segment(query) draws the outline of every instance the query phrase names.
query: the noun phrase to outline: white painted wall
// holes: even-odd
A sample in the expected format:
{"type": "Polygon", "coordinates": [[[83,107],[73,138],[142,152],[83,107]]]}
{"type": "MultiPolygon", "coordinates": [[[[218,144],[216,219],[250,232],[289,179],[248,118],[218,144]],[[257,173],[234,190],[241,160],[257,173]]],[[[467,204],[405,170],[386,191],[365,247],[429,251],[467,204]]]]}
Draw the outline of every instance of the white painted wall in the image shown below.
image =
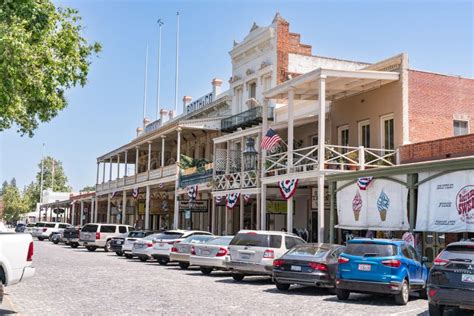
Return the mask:
{"type": "Polygon", "coordinates": [[[339,60],[339,59],[316,56],[306,56],[295,54],[289,54],[289,72],[294,73],[298,73],[303,74],[318,68],[326,68],[338,70],[355,70],[363,68],[367,66],[367,63],[362,63],[354,61],[339,60]]]}

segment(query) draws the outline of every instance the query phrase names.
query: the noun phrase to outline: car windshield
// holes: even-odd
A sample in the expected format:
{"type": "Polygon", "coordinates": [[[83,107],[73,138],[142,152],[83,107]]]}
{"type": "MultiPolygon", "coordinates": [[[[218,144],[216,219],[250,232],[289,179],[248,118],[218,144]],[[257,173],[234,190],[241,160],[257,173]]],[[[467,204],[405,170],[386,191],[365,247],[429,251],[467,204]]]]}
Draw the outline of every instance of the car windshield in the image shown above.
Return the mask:
{"type": "Polygon", "coordinates": [[[163,232],[165,233],[161,233],[158,239],[161,240],[168,240],[179,239],[183,234],[184,233],[174,232],[163,232]]]}
{"type": "Polygon", "coordinates": [[[223,237],[218,237],[211,239],[206,242],[206,244],[224,246],[228,246],[233,238],[233,236],[225,236],[223,237]]]}
{"type": "Polygon", "coordinates": [[[470,262],[474,262],[474,244],[472,245],[461,245],[457,244],[459,245],[451,245],[446,248],[442,253],[441,251],[440,257],[441,259],[450,260],[462,259],[463,261],[467,259],[472,261],[470,262]]]}
{"type": "Polygon", "coordinates": [[[44,227],[45,225],[45,223],[37,223],[36,222],[35,227],[44,227]]]}
{"type": "Polygon", "coordinates": [[[394,256],[397,252],[397,248],[395,245],[387,244],[365,243],[349,243],[343,253],[356,256],[375,257],[383,257],[394,256]]]}
{"type": "Polygon", "coordinates": [[[208,235],[194,235],[187,238],[182,242],[185,243],[204,243],[209,240],[213,238],[214,238],[214,236],[208,235]]]}
{"type": "Polygon", "coordinates": [[[85,225],[82,229],[81,231],[84,232],[96,232],[98,228],[98,225],[85,225]]]}
{"type": "Polygon", "coordinates": [[[240,233],[235,236],[231,241],[230,245],[234,245],[251,246],[261,247],[280,248],[281,246],[282,237],[283,236],[279,235],[259,234],[257,233],[252,232],[248,233],[240,233]]]}
{"type": "Polygon", "coordinates": [[[131,231],[130,233],[129,231],[128,237],[135,238],[143,238],[145,236],[145,232],[139,231],[131,231]]]}
{"type": "Polygon", "coordinates": [[[53,223],[45,223],[44,227],[50,228],[54,228],[55,226],[55,224],[53,223]]]}
{"type": "Polygon", "coordinates": [[[322,258],[328,253],[329,249],[325,248],[317,247],[310,245],[301,245],[303,246],[298,246],[290,250],[287,254],[287,255],[296,256],[305,256],[318,258],[322,258]]]}

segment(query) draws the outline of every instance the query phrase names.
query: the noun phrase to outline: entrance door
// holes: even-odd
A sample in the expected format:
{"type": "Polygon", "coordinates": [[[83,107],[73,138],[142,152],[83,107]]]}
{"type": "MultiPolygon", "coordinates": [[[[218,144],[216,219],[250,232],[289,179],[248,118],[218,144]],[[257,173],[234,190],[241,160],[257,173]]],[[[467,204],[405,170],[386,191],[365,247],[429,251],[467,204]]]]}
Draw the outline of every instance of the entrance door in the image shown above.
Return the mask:
{"type": "Polygon", "coordinates": [[[423,244],[424,246],[423,251],[423,255],[427,257],[428,259],[427,265],[431,267],[432,263],[434,259],[445,247],[445,233],[425,232],[423,234],[423,244]]]}

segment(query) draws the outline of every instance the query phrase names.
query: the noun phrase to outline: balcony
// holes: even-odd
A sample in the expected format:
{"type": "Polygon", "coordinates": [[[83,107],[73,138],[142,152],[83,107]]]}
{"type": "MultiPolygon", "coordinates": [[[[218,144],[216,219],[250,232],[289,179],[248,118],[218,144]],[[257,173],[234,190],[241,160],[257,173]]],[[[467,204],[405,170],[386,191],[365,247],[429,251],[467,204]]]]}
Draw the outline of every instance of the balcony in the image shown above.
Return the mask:
{"type": "Polygon", "coordinates": [[[194,167],[192,168],[184,169],[180,175],[179,180],[179,187],[184,188],[191,185],[194,185],[208,182],[212,180],[213,172],[213,164],[209,163],[202,168],[198,168],[194,167]]]}
{"type": "MultiPolygon", "coordinates": [[[[396,164],[396,157],[397,151],[373,148],[342,146],[325,144],[325,157],[323,170],[328,171],[341,171],[360,170],[388,166],[392,166],[396,164]]],[[[293,150],[293,165],[288,171],[288,152],[286,151],[269,154],[266,158],[264,174],[267,177],[296,173],[302,173],[319,170],[318,151],[318,145],[293,150]]]]}
{"type": "MultiPolygon", "coordinates": [[[[262,116],[263,106],[257,106],[243,112],[221,120],[221,131],[226,132],[231,132],[236,130],[239,128],[244,128],[249,127],[260,124],[262,121],[262,116]]],[[[273,108],[268,108],[268,119],[273,121],[273,108]]]]}

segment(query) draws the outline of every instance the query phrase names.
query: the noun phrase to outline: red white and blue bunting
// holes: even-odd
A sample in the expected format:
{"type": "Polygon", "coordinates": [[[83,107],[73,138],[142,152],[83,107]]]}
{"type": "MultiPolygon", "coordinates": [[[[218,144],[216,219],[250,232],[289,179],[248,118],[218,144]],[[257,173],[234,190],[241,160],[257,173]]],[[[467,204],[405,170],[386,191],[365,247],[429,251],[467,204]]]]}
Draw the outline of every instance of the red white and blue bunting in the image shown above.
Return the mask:
{"type": "Polygon", "coordinates": [[[251,200],[251,195],[249,194],[244,194],[244,200],[245,204],[250,204],[251,200]]]}
{"type": "Polygon", "coordinates": [[[132,192],[132,197],[135,199],[137,199],[139,194],[139,188],[134,188],[132,192]]]}
{"type": "Polygon", "coordinates": [[[237,203],[239,199],[240,195],[240,193],[230,193],[232,194],[227,194],[226,199],[227,202],[226,203],[227,208],[233,209],[237,203]]]}
{"type": "Polygon", "coordinates": [[[218,202],[218,204],[222,202],[223,198],[223,196],[216,196],[215,198],[217,204],[218,202]]]}
{"type": "Polygon", "coordinates": [[[283,180],[278,182],[280,192],[282,197],[286,200],[287,200],[293,196],[296,192],[297,187],[298,183],[298,179],[291,179],[287,180],[283,180]]]}
{"type": "Polygon", "coordinates": [[[366,190],[369,185],[373,179],[373,177],[362,177],[357,179],[357,183],[358,187],[362,190],[366,190]]]}
{"type": "Polygon", "coordinates": [[[198,185],[191,185],[193,186],[189,186],[186,188],[188,196],[190,201],[195,201],[197,197],[198,191],[198,185]]]}

